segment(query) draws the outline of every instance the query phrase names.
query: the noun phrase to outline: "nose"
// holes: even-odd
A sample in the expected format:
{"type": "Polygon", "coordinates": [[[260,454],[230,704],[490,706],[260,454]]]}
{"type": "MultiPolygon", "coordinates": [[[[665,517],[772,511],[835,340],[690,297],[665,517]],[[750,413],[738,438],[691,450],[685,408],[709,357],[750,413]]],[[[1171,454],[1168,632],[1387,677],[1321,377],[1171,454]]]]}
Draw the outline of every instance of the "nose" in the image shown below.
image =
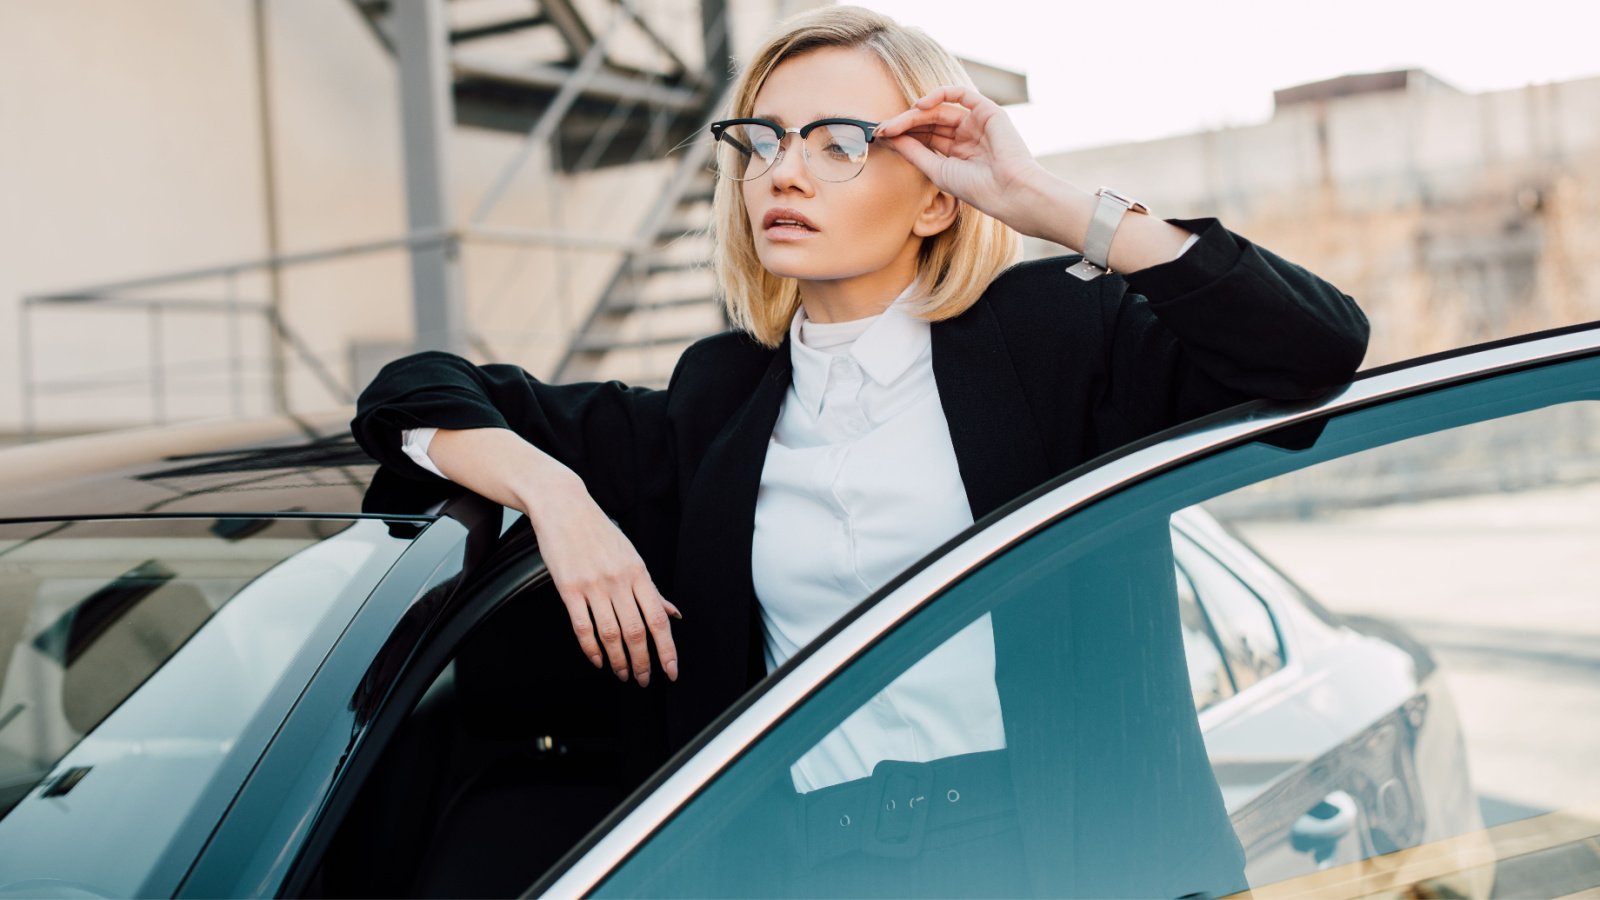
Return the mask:
{"type": "Polygon", "coordinates": [[[772,185],[775,192],[793,189],[808,193],[811,189],[809,174],[804,159],[804,149],[797,134],[785,134],[778,155],[767,174],[772,180],[772,185]]]}

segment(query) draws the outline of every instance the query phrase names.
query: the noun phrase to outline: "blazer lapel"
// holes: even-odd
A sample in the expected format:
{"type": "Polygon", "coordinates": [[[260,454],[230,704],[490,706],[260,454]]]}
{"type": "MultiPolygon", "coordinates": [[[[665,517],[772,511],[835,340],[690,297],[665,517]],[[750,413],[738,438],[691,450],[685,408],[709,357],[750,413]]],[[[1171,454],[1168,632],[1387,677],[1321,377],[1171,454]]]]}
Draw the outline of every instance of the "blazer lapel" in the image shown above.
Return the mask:
{"type": "Polygon", "coordinates": [[[753,392],[707,447],[690,490],[685,495],[678,555],[676,592],[684,598],[682,608],[698,613],[673,626],[681,667],[679,680],[668,688],[672,744],[679,747],[735,701],[749,685],[751,665],[759,666],[760,644],[751,563],[756,501],[767,449],[792,373],[788,338],[777,349],[753,392]]]}
{"type": "Polygon", "coordinates": [[[1023,388],[1006,347],[998,320],[987,302],[982,299],[962,315],[931,325],[933,371],[961,476],[975,521],[1047,479],[1051,474],[1043,441],[1024,397],[1023,388]]]}

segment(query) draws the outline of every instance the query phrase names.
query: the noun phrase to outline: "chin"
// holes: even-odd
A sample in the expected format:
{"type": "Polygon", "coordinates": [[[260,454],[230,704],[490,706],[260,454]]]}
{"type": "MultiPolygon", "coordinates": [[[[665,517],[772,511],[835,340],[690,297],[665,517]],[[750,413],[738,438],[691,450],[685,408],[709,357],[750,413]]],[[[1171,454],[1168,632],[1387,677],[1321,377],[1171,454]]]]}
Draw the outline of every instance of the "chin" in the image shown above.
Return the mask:
{"type": "Polygon", "coordinates": [[[875,271],[883,266],[875,267],[869,264],[852,265],[838,258],[837,252],[832,253],[822,248],[777,247],[769,244],[765,247],[758,245],[757,256],[764,269],[774,276],[805,281],[823,281],[843,279],[875,271]]]}

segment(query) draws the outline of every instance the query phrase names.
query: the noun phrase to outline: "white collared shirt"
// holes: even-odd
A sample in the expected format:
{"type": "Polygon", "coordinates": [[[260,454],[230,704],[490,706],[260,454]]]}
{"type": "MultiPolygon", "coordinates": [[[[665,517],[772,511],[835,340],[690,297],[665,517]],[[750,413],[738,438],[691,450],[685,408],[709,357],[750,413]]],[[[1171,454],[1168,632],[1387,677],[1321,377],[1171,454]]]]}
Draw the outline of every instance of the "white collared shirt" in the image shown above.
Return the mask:
{"type": "MultiPolygon", "coordinates": [[[[762,621],[768,671],[783,663],[876,589],[973,521],[933,376],[930,324],[901,310],[910,288],[882,315],[849,322],[819,325],[798,311],[789,331],[793,376],[767,450],[755,512],[752,568],[762,621]]],[[[790,769],[797,790],[807,791],[867,776],[880,759],[919,761],[1005,747],[994,675],[994,644],[990,619],[985,615],[908,670],[799,759],[790,769]]]]}

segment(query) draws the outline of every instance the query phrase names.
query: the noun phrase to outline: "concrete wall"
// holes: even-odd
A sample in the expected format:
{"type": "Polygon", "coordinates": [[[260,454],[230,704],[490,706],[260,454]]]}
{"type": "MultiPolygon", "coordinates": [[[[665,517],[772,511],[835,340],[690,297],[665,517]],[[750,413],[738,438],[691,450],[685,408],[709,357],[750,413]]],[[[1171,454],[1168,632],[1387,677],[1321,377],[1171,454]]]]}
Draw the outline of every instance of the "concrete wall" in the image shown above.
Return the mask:
{"type": "MultiPolygon", "coordinates": [[[[1263,124],[1055,155],[1044,161],[1053,171],[1081,186],[1112,185],[1131,193],[1165,216],[1217,215],[1232,229],[1320,273],[1363,303],[1375,325],[1368,365],[1512,334],[1600,318],[1600,77],[1475,95],[1435,89],[1397,91],[1287,107],[1263,124]]],[[[1036,255],[1054,249],[1035,244],[1036,255]]]]}
{"type": "MultiPolygon", "coordinates": [[[[266,6],[270,142],[264,137],[251,0],[164,0],[156,5],[107,0],[52,0],[48,3],[0,3],[0,352],[0,433],[17,430],[21,419],[19,300],[25,295],[262,257],[270,251],[264,148],[271,144],[278,251],[295,253],[400,236],[406,228],[396,63],[344,0],[271,0],[266,6]]],[[[49,307],[31,316],[36,377],[53,386],[39,398],[38,423],[47,433],[151,422],[151,340],[158,337],[165,354],[165,413],[171,418],[265,412],[269,339],[258,318],[242,317],[232,332],[224,315],[167,313],[154,331],[144,311],[92,312],[49,307]]],[[[473,244],[463,250],[463,275],[470,319],[494,356],[541,372],[552,364],[618,261],[615,253],[473,244]]],[[[352,383],[351,347],[411,340],[409,271],[403,252],[387,251],[351,260],[296,267],[281,274],[284,318],[339,386],[352,383]]],[[[546,159],[532,158],[489,223],[614,236],[628,233],[654,198],[671,161],[571,179],[550,178],[546,159]]],[[[457,218],[469,215],[521,142],[514,136],[457,127],[448,148],[457,218]]],[[[286,387],[291,408],[309,412],[341,401],[291,352],[286,387]]],[[[788,9],[779,0],[754,0],[734,6],[742,41],[788,9]]],[[[231,287],[219,279],[144,294],[222,300],[231,287]]],[[[231,291],[245,301],[266,299],[269,281],[255,274],[238,279],[231,291]]],[[[690,7],[679,0],[654,0],[664,7],[690,7]]]]}

